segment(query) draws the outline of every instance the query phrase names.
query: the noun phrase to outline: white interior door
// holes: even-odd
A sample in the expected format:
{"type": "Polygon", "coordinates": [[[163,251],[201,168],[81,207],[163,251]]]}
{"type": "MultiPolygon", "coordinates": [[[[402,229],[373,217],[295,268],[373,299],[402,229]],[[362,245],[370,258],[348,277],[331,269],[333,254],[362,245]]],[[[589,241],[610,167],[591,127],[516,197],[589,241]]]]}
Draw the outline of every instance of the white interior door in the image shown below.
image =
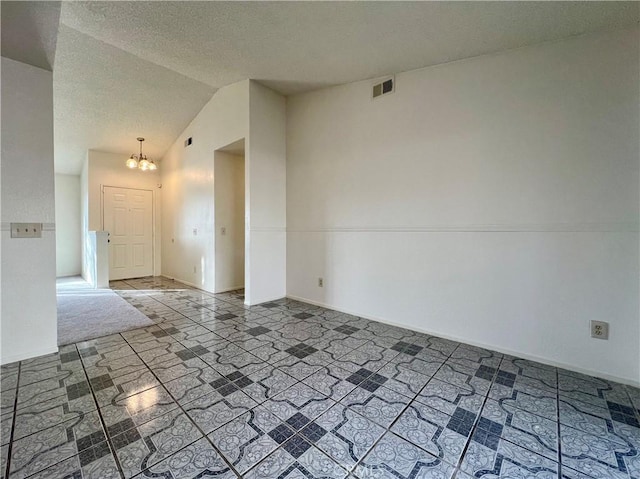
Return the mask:
{"type": "Polygon", "coordinates": [[[149,276],[153,275],[153,226],[152,191],[125,188],[109,187],[104,186],[103,191],[103,230],[110,232],[109,255],[109,279],[114,280],[149,276]]]}

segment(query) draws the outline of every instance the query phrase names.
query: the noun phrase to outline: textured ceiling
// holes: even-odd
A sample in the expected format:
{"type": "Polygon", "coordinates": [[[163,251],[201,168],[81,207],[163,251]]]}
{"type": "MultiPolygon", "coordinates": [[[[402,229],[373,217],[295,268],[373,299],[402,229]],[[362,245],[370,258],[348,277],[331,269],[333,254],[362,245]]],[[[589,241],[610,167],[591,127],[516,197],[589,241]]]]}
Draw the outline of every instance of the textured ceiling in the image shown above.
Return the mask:
{"type": "Polygon", "coordinates": [[[52,1],[25,2],[21,1],[1,1],[0,5],[1,27],[1,54],[5,57],[51,71],[53,67],[60,13],[60,2],[52,1]]]}
{"type": "Polygon", "coordinates": [[[145,154],[155,159],[160,158],[171,144],[211,97],[215,89],[167,68],[145,61],[127,52],[62,25],[59,30],[58,45],[54,70],[54,122],[55,170],[59,173],[76,174],[80,172],[87,150],[91,149],[123,154],[123,161],[132,153],[137,153],[139,148],[136,138],[142,135],[146,140],[143,145],[145,154]]]}
{"type": "Polygon", "coordinates": [[[54,73],[56,171],[76,174],[88,148],[129,154],[137,147],[136,136],[145,136],[145,152],[159,158],[218,88],[251,77],[287,95],[330,85],[349,82],[577,35],[636,24],[639,20],[640,3],[632,2],[190,2],[63,2],[54,73]]]}

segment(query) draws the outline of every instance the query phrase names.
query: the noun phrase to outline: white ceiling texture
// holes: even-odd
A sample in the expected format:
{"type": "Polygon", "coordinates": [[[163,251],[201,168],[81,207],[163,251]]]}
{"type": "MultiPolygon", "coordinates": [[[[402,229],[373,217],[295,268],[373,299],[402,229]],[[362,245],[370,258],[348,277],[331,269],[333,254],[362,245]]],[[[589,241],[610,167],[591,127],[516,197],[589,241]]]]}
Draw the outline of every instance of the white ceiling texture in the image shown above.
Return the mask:
{"type": "Polygon", "coordinates": [[[146,137],[145,153],[158,159],[219,88],[250,77],[286,95],[337,84],[366,79],[581,34],[633,25],[640,21],[640,3],[636,2],[195,2],[93,1],[89,2],[62,2],[54,66],[55,166],[58,173],[78,174],[88,148],[123,154],[124,158],[137,149],[136,136],[146,137]]]}

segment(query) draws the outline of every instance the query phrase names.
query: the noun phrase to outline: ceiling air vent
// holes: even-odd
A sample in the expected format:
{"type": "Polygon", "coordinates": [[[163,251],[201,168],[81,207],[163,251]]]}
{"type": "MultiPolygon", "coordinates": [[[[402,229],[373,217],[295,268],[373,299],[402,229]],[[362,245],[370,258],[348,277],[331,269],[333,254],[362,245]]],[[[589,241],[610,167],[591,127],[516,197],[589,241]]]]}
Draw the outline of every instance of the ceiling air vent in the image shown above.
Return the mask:
{"type": "Polygon", "coordinates": [[[191,145],[192,143],[192,137],[190,137],[185,140],[184,145],[185,148],[191,145]]]}
{"type": "Polygon", "coordinates": [[[389,77],[373,85],[372,92],[372,98],[376,98],[384,95],[389,94],[394,92],[394,77],[389,77]]]}

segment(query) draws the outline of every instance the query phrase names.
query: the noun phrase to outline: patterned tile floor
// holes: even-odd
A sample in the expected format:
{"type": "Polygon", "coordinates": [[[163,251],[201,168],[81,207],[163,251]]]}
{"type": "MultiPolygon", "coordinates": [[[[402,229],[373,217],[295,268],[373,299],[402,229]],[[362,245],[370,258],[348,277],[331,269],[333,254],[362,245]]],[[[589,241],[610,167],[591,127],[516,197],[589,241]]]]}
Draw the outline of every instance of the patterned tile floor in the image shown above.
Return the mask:
{"type": "Polygon", "coordinates": [[[640,479],[640,390],[576,373],[285,299],[247,308],[240,292],[212,295],[159,277],[112,283],[122,296],[158,324],[60,348],[59,353],[1,367],[2,476],[11,478],[233,478],[494,478],[640,479]]]}

